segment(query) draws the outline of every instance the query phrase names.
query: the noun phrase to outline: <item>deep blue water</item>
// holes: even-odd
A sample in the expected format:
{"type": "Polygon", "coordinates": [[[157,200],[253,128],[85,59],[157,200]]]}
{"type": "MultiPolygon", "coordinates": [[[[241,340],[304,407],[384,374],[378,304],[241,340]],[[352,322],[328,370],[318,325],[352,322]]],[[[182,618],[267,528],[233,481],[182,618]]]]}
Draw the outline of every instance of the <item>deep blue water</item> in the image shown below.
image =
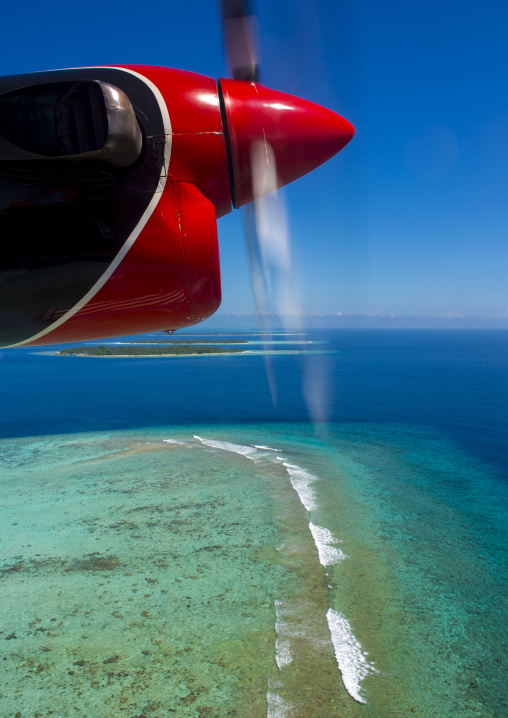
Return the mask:
{"type": "MultiPolygon", "coordinates": [[[[1,437],[20,436],[170,425],[267,423],[308,421],[309,414],[300,389],[305,368],[303,356],[272,357],[278,390],[278,405],[273,406],[261,357],[136,358],[104,359],[48,356],[31,349],[3,350],[0,362],[1,437]]],[[[315,370],[324,372],[331,422],[396,423],[434,428],[504,476],[508,477],[508,331],[386,330],[341,330],[309,333],[311,338],[328,342],[321,347],[341,352],[324,356],[325,367],[318,363],[315,370]]]]}

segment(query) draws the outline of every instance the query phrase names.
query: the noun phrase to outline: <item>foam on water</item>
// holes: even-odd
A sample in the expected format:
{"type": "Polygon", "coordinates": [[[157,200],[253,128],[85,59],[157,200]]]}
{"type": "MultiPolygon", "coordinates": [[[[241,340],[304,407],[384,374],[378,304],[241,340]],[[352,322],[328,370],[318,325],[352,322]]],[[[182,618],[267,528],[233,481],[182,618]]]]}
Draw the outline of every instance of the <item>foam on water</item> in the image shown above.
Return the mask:
{"type": "MultiPolygon", "coordinates": [[[[339,669],[345,688],[352,698],[362,703],[367,703],[361,692],[360,681],[370,673],[377,673],[376,669],[367,660],[361,645],[353,635],[350,625],[344,616],[330,608],[326,616],[339,669]]],[[[338,541],[328,529],[309,522],[309,528],[318,552],[320,564],[325,567],[338,563],[347,557],[340,549],[334,546],[338,541]]],[[[288,472],[292,485],[297,492],[301,502],[308,512],[317,510],[317,503],[312,484],[319,479],[315,476],[301,467],[282,461],[288,472]]],[[[299,635],[291,632],[290,624],[281,620],[282,610],[277,614],[276,627],[277,635],[299,635]]]]}
{"type": "Polygon", "coordinates": [[[267,718],[291,718],[295,707],[294,705],[286,701],[273,691],[268,691],[266,695],[267,705],[267,718]]]}
{"type": "Polygon", "coordinates": [[[319,560],[322,566],[326,567],[338,563],[348,557],[340,550],[340,549],[334,546],[338,541],[328,529],[316,525],[309,521],[309,527],[319,554],[319,560]]]}
{"type": "Polygon", "coordinates": [[[272,676],[268,682],[268,690],[266,694],[267,710],[267,718],[292,718],[295,714],[296,705],[282,698],[278,692],[283,688],[283,683],[279,676],[272,676]]]}
{"type": "Polygon", "coordinates": [[[327,612],[326,616],[334,648],[335,655],[345,688],[352,698],[361,703],[366,703],[360,683],[367,675],[379,673],[373,664],[367,660],[366,654],[352,632],[351,627],[344,615],[331,608],[327,612]]]}
{"type": "Polygon", "coordinates": [[[276,618],[275,625],[275,629],[277,636],[286,639],[305,636],[306,634],[301,625],[301,621],[298,616],[298,608],[280,600],[276,600],[275,603],[276,618]]]}
{"type": "MultiPolygon", "coordinates": [[[[367,660],[361,645],[354,636],[347,620],[342,614],[330,608],[327,613],[326,617],[338,666],[345,688],[352,698],[362,703],[366,702],[361,692],[360,681],[370,673],[377,673],[376,669],[367,660]]],[[[307,637],[298,617],[298,608],[282,601],[275,601],[275,629],[277,636],[275,643],[275,660],[279,671],[293,661],[291,649],[291,638],[307,637]]],[[[312,485],[320,479],[299,465],[289,463],[285,456],[277,456],[269,460],[274,463],[281,462],[288,472],[291,484],[307,512],[316,511],[318,507],[315,490],[312,485]]],[[[338,563],[348,557],[335,544],[340,543],[327,528],[309,522],[309,529],[318,552],[319,562],[324,568],[338,563]]],[[[252,445],[248,446],[222,441],[206,439],[194,434],[195,439],[210,447],[239,454],[256,461],[266,457],[265,451],[280,451],[264,445],[252,445]]],[[[267,694],[268,718],[284,718],[291,715],[294,706],[286,702],[273,690],[269,690],[267,694]]]]}
{"type": "Polygon", "coordinates": [[[293,659],[291,653],[290,647],[290,643],[288,639],[281,639],[277,638],[275,642],[276,653],[275,658],[277,666],[280,670],[291,663],[293,659]]]}
{"type": "Polygon", "coordinates": [[[219,449],[242,455],[253,461],[255,461],[259,452],[252,446],[247,446],[235,444],[227,442],[205,439],[194,434],[194,438],[198,440],[202,443],[213,448],[219,449]]]}
{"type": "Polygon", "coordinates": [[[291,483],[296,492],[297,492],[301,502],[307,511],[312,511],[318,508],[315,497],[315,493],[312,487],[313,483],[318,480],[317,477],[311,474],[304,469],[296,465],[290,464],[286,461],[283,461],[283,464],[286,468],[290,477],[291,483]]]}

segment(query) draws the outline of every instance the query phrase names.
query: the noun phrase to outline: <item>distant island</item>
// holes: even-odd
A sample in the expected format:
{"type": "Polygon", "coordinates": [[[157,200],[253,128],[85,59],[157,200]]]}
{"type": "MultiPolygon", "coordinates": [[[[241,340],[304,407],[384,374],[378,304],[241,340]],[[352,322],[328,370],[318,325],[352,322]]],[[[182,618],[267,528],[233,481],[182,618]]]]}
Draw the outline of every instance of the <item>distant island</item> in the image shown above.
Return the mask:
{"type": "Polygon", "coordinates": [[[232,347],[228,347],[188,344],[179,344],[167,345],[160,343],[149,345],[145,344],[142,346],[132,344],[118,345],[107,345],[74,347],[63,349],[58,352],[59,355],[90,356],[122,356],[187,355],[206,354],[243,353],[242,349],[232,347]]]}

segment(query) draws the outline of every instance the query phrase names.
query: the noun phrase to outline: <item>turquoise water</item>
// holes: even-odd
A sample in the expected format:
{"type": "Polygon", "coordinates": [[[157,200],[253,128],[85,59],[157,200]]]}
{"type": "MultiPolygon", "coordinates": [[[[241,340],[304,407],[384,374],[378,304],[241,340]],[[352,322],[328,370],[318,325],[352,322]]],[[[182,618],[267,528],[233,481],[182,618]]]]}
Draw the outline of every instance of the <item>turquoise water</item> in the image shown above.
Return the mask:
{"type": "Polygon", "coordinates": [[[506,651],[502,607],[505,598],[499,580],[503,536],[492,530],[503,522],[494,479],[488,502],[484,499],[485,471],[434,434],[399,428],[331,426],[326,437],[316,438],[307,425],[196,427],[196,433],[174,428],[3,440],[2,524],[4,563],[1,715],[67,715],[102,716],[120,715],[197,716],[498,716],[503,715],[503,674],[506,651]]]}
{"type": "Polygon", "coordinates": [[[19,354],[2,363],[2,397],[18,392],[0,441],[0,514],[2,563],[0,716],[37,716],[240,718],[388,717],[495,718],[506,715],[506,474],[502,460],[506,414],[502,400],[507,374],[498,350],[461,351],[435,345],[426,357],[406,338],[384,339],[383,349],[359,350],[365,336],[353,336],[349,345],[335,342],[330,371],[334,420],[325,426],[302,420],[299,359],[274,358],[280,397],[279,408],[268,407],[262,360],[246,358],[99,360],[19,354]],[[202,421],[211,407],[224,419],[202,421]]]}

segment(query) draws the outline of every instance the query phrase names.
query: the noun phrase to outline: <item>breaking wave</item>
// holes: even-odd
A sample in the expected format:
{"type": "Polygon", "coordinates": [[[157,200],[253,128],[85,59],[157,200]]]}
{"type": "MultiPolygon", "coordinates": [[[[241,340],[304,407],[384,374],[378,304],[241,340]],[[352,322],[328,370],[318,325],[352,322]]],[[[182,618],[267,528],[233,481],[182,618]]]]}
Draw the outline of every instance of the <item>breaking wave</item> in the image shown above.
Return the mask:
{"type": "Polygon", "coordinates": [[[255,461],[259,452],[255,447],[235,444],[228,442],[219,441],[207,439],[194,435],[194,438],[198,440],[205,445],[214,448],[223,450],[242,455],[251,460],[255,461]]]}
{"type": "Polygon", "coordinates": [[[309,522],[309,527],[318,551],[319,559],[322,566],[325,567],[338,563],[347,557],[341,550],[333,545],[338,543],[338,539],[336,539],[328,529],[321,527],[309,522]]]}
{"type": "Polygon", "coordinates": [[[366,659],[367,654],[362,649],[361,645],[354,636],[349,623],[344,615],[330,608],[326,615],[334,649],[335,655],[345,688],[352,698],[361,703],[366,703],[360,683],[367,675],[379,673],[373,664],[366,659]]]}
{"type": "Polygon", "coordinates": [[[301,502],[307,511],[312,511],[317,509],[317,505],[314,491],[312,487],[313,483],[319,479],[299,466],[290,464],[284,461],[283,464],[286,468],[290,477],[291,483],[296,492],[297,492],[301,502]]]}
{"type": "MultiPolygon", "coordinates": [[[[367,660],[366,654],[352,632],[351,626],[343,614],[329,608],[326,614],[326,618],[337,663],[345,689],[353,699],[361,703],[366,703],[360,683],[367,675],[378,673],[373,664],[367,660]]],[[[275,659],[279,672],[295,659],[291,651],[291,638],[303,635],[298,627],[298,621],[292,620],[295,608],[284,602],[275,601],[276,621],[275,659]]],[[[274,463],[281,462],[286,469],[292,486],[306,511],[310,513],[319,509],[314,485],[320,479],[302,467],[288,462],[287,457],[276,455],[268,460],[274,463]]],[[[347,558],[346,554],[337,546],[339,542],[328,529],[309,521],[309,529],[318,552],[320,564],[325,568],[338,563],[347,558]]],[[[277,449],[263,445],[245,445],[193,436],[205,446],[242,455],[253,461],[267,461],[267,451],[282,453],[277,449]]],[[[267,693],[267,718],[290,718],[297,707],[281,698],[273,681],[267,693]]]]}

